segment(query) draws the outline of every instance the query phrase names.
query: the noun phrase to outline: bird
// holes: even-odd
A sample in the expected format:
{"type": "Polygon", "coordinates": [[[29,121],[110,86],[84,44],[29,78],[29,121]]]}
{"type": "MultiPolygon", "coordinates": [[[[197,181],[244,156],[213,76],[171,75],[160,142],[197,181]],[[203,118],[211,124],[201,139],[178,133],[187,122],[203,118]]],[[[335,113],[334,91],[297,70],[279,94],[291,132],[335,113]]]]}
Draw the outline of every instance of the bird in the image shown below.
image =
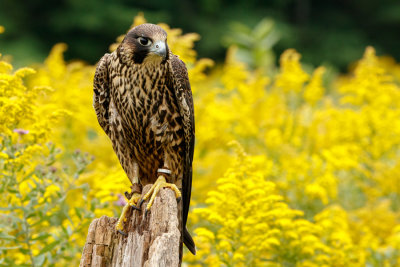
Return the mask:
{"type": "Polygon", "coordinates": [[[132,28],[126,35],[116,50],[111,53],[106,53],[99,61],[96,68],[93,85],[93,105],[99,124],[111,141],[113,149],[132,184],[132,192],[130,198],[124,208],[116,226],[116,230],[124,235],[123,224],[129,206],[140,211],[140,207],[145,200],[150,199],[145,209],[145,216],[150,210],[155,197],[161,188],[169,188],[174,191],[177,200],[181,235],[180,256],[182,252],[182,242],[195,256],[196,250],[195,244],[186,227],[191,195],[192,179],[192,167],[195,137],[195,129],[193,99],[186,66],[184,62],[169,49],[166,31],[156,24],[145,23],[132,28]],[[153,184],[149,192],[141,198],[142,187],[148,184],[153,184]]]}

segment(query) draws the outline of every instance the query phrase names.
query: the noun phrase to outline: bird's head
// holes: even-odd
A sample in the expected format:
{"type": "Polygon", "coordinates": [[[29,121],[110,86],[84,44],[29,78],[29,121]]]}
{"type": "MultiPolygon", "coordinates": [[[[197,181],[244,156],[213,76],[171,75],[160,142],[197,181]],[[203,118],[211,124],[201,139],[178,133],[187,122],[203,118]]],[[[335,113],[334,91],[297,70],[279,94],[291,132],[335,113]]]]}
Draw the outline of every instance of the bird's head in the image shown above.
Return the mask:
{"type": "Polygon", "coordinates": [[[128,32],[125,37],[118,49],[118,52],[125,62],[129,61],[136,64],[145,64],[149,63],[156,64],[160,64],[164,62],[168,59],[169,53],[167,42],[167,33],[159,26],[152,24],[142,24],[135,27],[128,32]]]}

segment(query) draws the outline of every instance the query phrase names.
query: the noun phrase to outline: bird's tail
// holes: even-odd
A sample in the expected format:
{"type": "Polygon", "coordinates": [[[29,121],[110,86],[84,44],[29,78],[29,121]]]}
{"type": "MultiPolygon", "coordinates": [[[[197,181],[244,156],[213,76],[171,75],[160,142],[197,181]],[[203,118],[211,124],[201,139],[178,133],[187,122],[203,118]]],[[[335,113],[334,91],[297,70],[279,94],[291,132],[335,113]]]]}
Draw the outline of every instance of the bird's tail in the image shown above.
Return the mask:
{"type": "Polygon", "coordinates": [[[184,227],[183,236],[183,241],[186,246],[193,255],[196,255],[196,249],[195,244],[191,236],[186,227],[184,227]]]}

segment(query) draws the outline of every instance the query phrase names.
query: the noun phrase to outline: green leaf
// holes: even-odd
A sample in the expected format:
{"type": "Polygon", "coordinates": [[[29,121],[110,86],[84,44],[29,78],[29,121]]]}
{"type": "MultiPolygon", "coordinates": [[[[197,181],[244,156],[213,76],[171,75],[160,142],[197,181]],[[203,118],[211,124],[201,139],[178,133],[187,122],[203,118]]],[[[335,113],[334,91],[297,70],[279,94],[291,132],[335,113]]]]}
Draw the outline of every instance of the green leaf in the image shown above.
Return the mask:
{"type": "Polygon", "coordinates": [[[63,226],[61,225],[62,230],[65,235],[68,235],[67,229],[63,226]]]}
{"type": "Polygon", "coordinates": [[[48,244],[40,251],[39,255],[40,255],[52,250],[54,248],[62,241],[58,240],[53,242],[49,244],[48,244]]]}
{"type": "Polygon", "coordinates": [[[8,233],[0,232],[0,239],[1,239],[5,240],[3,239],[10,240],[14,240],[17,238],[14,236],[6,234],[8,233]]]}
{"type": "Polygon", "coordinates": [[[35,257],[34,258],[34,265],[37,266],[42,266],[45,260],[45,256],[46,255],[43,254],[39,255],[35,257]]]}
{"type": "Polygon", "coordinates": [[[79,219],[82,220],[82,215],[79,208],[75,207],[75,211],[79,219]]]}
{"type": "Polygon", "coordinates": [[[31,178],[31,177],[35,172],[36,171],[32,171],[29,173],[23,178],[22,179],[20,182],[22,182],[30,178],[31,178]]]}
{"type": "Polygon", "coordinates": [[[67,232],[70,237],[73,233],[73,231],[71,227],[70,226],[69,224],[67,227],[67,232]]]}
{"type": "Polygon", "coordinates": [[[20,247],[19,250],[21,252],[24,254],[28,254],[31,252],[29,251],[31,250],[27,249],[20,247]]]}
{"type": "Polygon", "coordinates": [[[50,234],[46,233],[42,233],[37,237],[30,240],[42,240],[46,239],[51,236],[50,234]]]}
{"type": "Polygon", "coordinates": [[[19,192],[15,189],[10,186],[6,189],[11,193],[14,194],[18,194],[19,192]]]}
{"type": "Polygon", "coordinates": [[[20,247],[21,249],[21,246],[15,246],[11,247],[0,247],[0,251],[5,250],[9,250],[20,249],[21,251],[20,247]]]}

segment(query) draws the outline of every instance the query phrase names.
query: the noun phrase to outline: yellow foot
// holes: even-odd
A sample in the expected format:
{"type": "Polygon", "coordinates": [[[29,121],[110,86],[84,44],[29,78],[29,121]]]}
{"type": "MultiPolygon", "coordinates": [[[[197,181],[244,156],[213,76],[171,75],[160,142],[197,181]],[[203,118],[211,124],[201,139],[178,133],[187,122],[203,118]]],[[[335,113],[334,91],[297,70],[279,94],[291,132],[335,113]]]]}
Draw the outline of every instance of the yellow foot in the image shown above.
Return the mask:
{"type": "Polygon", "coordinates": [[[147,205],[145,211],[145,217],[153,204],[155,198],[161,188],[169,188],[175,192],[175,195],[178,202],[180,201],[181,197],[181,193],[180,191],[175,184],[171,183],[167,183],[165,177],[161,174],[156,181],[152,186],[149,191],[145,194],[139,204],[139,208],[141,206],[144,201],[150,198],[150,200],[147,205]]]}
{"type": "Polygon", "coordinates": [[[126,204],[123,208],[121,215],[116,225],[116,230],[120,233],[124,235],[128,235],[124,232],[123,231],[123,223],[127,221],[126,214],[127,212],[129,207],[133,207],[135,209],[139,210],[141,209],[137,207],[137,204],[141,196],[141,194],[137,193],[133,193],[133,194],[126,204]]]}

